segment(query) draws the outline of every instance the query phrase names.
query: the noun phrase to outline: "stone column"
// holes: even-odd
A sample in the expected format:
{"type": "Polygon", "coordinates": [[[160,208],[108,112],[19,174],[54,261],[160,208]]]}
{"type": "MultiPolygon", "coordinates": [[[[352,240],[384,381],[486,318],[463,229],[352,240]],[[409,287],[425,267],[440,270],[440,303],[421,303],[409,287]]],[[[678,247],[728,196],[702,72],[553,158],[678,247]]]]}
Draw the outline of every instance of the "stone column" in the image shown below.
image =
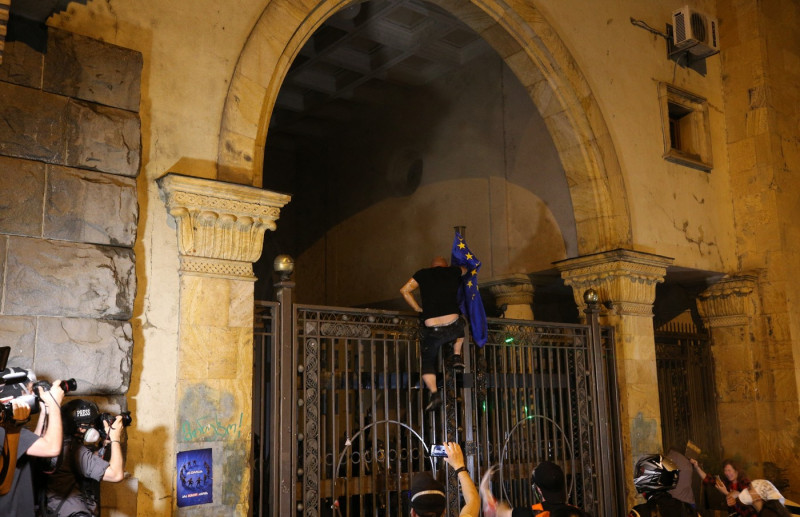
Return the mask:
{"type": "Polygon", "coordinates": [[[640,456],[649,453],[662,452],[661,427],[652,311],[656,284],[663,282],[667,267],[673,262],[671,258],[628,250],[616,250],[556,262],[566,285],[571,286],[576,303],[582,318],[586,304],[582,294],[591,287],[597,291],[601,305],[605,307],[600,316],[601,324],[615,327],[615,350],[620,400],[620,424],[628,509],[633,505],[636,495],[632,482],[633,465],[640,456]]]}
{"type": "Polygon", "coordinates": [[[497,307],[506,306],[504,317],[508,319],[530,320],[534,319],[532,305],[534,298],[534,288],[528,275],[524,274],[511,274],[502,276],[484,283],[490,290],[495,297],[497,307]]]}
{"type": "Polygon", "coordinates": [[[9,18],[10,10],[10,6],[11,0],[0,0],[0,28],[3,30],[0,30],[0,66],[3,61],[4,50],[7,31],[7,26],[9,18]]]}
{"type": "Polygon", "coordinates": [[[280,210],[291,197],[251,187],[177,175],[171,173],[157,181],[166,197],[166,207],[176,222],[180,257],[179,330],[177,378],[176,452],[212,448],[214,483],[213,503],[206,507],[208,512],[230,515],[247,515],[249,510],[252,400],[254,274],[252,265],[261,254],[265,230],[275,230],[280,210]]]}
{"type": "MultiPolygon", "coordinates": [[[[750,461],[758,462],[760,458],[760,431],[764,424],[758,416],[760,366],[755,348],[757,337],[754,320],[759,308],[756,293],[757,277],[749,275],[742,275],[737,277],[726,277],[700,294],[697,300],[698,311],[711,332],[719,420],[721,431],[721,441],[726,456],[738,454],[750,461]]],[[[755,474],[748,470],[751,477],[755,474]]]]}

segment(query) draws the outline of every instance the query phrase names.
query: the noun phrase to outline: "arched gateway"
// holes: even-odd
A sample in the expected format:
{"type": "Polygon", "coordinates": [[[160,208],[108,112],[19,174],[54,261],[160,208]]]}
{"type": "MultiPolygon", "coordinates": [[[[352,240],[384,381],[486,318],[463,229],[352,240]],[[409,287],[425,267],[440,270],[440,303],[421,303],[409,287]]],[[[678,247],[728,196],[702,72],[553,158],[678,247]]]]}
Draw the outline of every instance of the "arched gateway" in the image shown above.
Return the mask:
{"type": "MultiPolygon", "coordinates": [[[[447,10],[483,37],[498,53],[527,90],[549,129],[567,176],[575,214],[579,253],[583,255],[608,250],[631,247],[630,219],[623,180],[612,141],[598,105],[577,65],[555,31],[536,8],[523,2],[435,0],[429,2],[447,10]]],[[[331,15],[356,2],[336,0],[309,2],[278,0],[269,3],[256,24],[239,58],[225,104],[219,142],[219,179],[259,187],[261,183],[264,149],[271,113],[284,78],[296,55],[309,38],[331,15]]]]}
{"type": "MultiPolygon", "coordinates": [[[[625,464],[634,456],[660,446],[655,362],[647,350],[654,349],[651,316],[656,283],[662,282],[671,259],[633,251],[630,214],[622,172],[607,124],[585,77],[556,32],[540,11],[528,2],[437,0],[429,2],[451,13],[487,41],[519,79],[546,124],[567,177],[576,226],[578,257],[557,264],[565,283],[573,288],[579,309],[586,307],[581,294],[590,286],[598,289],[601,301],[614,308],[614,317],[605,322],[615,325],[617,337],[631,345],[616,356],[616,369],[620,373],[621,427],[625,464]],[[629,379],[624,372],[633,370],[645,373],[629,379]],[[641,392],[652,393],[642,401],[641,392]]],[[[303,45],[331,15],[357,2],[338,0],[313,1],[273,0],[266,5],[239,55],[223,110],[218,151],[218,180],[260,188],[269,120],[284,78],[303,45]]],[[[629,489],[628,500],[634,499],[629,489]]]]}

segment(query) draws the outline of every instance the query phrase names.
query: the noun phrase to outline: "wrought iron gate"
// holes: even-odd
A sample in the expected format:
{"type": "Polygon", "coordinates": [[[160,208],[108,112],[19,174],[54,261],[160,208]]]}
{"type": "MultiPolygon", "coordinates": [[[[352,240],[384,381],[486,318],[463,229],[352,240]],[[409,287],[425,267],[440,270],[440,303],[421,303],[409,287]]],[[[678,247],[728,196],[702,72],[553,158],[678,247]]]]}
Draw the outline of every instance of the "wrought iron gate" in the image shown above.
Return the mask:
{"type": "Polygon", "coordinates": [[[421,381],[416,318],[394,312],[287,304],[292,286],[287,282],[279,293],[280,303],[261,303],[256,314],[263,327],[256,330],[256,360],[254,406],[255,465],[254,515],[363,516],[409,516],[407,492],[412,474],[426,469],[447,480],[450,515],[458,515],[458,482],[442,461],[428,456],[429,445],[446,441],[461,442],[471,475],[477,481],[492,464],[502,467],[492,486],[497,495],[520,506],[532,503],[530,473],[537,462],[548,459],[560,464],[567,475],[570,500],[598,517],[624,514],[622,490],[617,401],[612,329],[597,325],[596,308],[587,310],[589,325],[573,325],[494,319],[489,320],[489,341],[482,349],[465,342],[466,372],[455,374],[450,365],[450,350],[444,350],[439,382],[446,403],[435,413],[423,412],[428,395],[421,381]]]}
{"type": "Polygon", "coordinates": [[[672,447],[683,447],[690,439],[712,458],[720,454],[721,448],[719,424],[715,394],[714,370],[710,346],[710,338],[706,332],[701,332],[694,324],[678,323],[674,322],[655,330],[656,355],[663,446],[665,451],[672,447]]]}

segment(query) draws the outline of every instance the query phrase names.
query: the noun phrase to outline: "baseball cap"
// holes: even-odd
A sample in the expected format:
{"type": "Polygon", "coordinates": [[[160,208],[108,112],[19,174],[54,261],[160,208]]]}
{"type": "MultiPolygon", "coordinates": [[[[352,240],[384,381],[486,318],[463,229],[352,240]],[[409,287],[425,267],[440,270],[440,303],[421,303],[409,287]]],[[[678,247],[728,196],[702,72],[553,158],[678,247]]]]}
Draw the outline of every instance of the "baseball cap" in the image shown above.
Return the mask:
{"type": "Polygon", "coordinates": [[[417,514],[424,515],[428,514],[441,515],[446,508],[447,503],[443,484],[434,479],[430,472],[420,472],[413,476],[409,493],[410,501],[410,506],[414,509],[417,514]]]}
{"type": "Polygon", "coordinates": [[[565,502],[566,498],[564,473],[560,466],[550,461],[543,461],[537,465],[532,474],[532,481],[535,486],[539,488],[545,500],[549,502],[565,502]]]}

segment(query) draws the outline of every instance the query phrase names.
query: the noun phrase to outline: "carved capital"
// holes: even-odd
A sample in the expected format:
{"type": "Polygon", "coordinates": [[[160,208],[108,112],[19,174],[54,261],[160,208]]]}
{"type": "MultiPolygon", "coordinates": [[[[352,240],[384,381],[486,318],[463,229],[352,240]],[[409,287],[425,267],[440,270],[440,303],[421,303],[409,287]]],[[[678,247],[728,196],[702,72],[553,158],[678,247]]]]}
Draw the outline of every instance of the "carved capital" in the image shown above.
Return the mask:
{"type": "Polygon", "coordinates": [[[726,277],[708,288],[697,297],[698,312],[710,328],[737,326],[749,324],[750,319],[755,313],[755,298],[754,294],[757,283],[757,277],[750,275],[743,275],[735,277],[726,277]]]}
{"type": "Polygon", "coordinates": [[[615,250],[561,261],[554,263],[560,272],[565,284],[572,287],[574,298],[581,314],[586,306],[582,293],[592,287],[599,293],[599,301],[619,315],[652,316],[652,307],[655,296],[655,285],[663,282],[667,267],[673,262],[672,258],[628,250],[615,250]]]}
{"type": "Polygon", "coordinates": [[[253,187],[169,173],[157,181],[165,197],[167,210],[175,219],[177,224],[179,252],[181,257],[181,272],[239,279],[254,279],[252,265],[261,255],[265,231],[275,229],[280,210],[291,199],[288,195],[271,192],[253,187]]]}
{"type": "Polygon", "coordinates": [[[534,288],[528,275],[524,274],[512,274],[498,277],[489,281],[482,282],[484,286],[488,287],[495,297],[497,305],[529,305],[533,303],[534,297],[534,288]]]}
{"type": "Polygon", "coordinates": [[[534,299],[534,288],[528,275],[520,273],[500,276],[482,284],[488,287],[494,296],[497,307],[504,307],[504,317],[509,319],[534,320],[532,304],[534,299]]]}

